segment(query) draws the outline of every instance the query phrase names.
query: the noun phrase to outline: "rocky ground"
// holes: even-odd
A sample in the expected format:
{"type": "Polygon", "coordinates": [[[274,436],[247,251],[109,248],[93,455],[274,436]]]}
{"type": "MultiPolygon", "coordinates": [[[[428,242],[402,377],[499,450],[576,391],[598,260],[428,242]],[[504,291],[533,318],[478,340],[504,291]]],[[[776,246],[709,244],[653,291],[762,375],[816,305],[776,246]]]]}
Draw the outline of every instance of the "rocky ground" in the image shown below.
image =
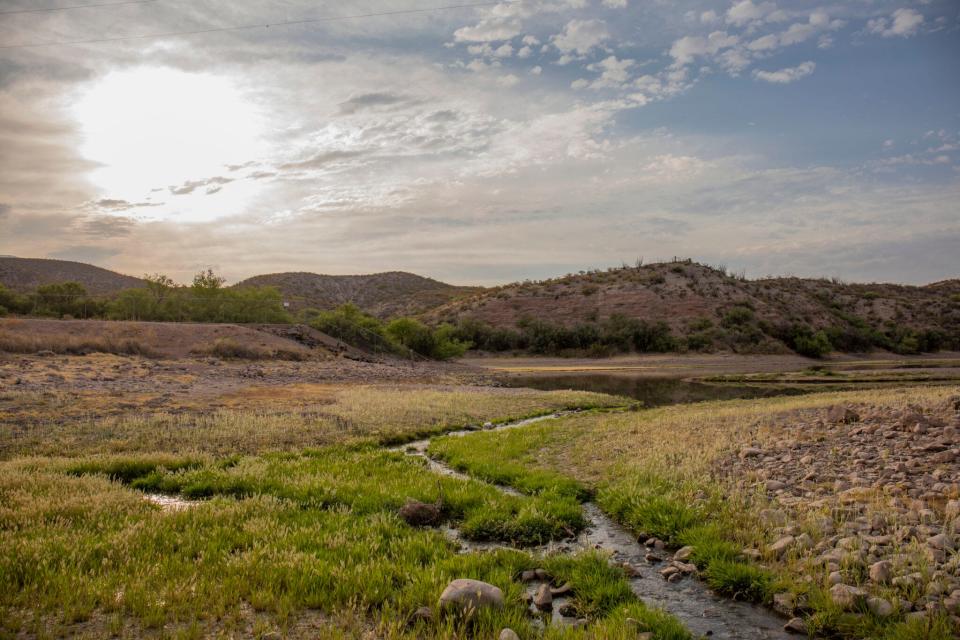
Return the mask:
{"type": "MultiPolygon", "coordinates": [[[[775,541],[763,549],[746,549],[745,553],[770,563],[794,564],[794,572],[821,586],[838,608],[880,616],[899,615],[919,617],[946,610],[960,629],[960,464],[960,395],[938,406],[835,406],[826,411],[803,411],[780,417],[774,424],[757,425],[757,440],[718,467],[748,490],[761,489],[770,498],[771,506],[760,514],[775,541]]],[[[804,598],[784,592],[774,602],[782,613],[798,616],[787,627],[803,631],[804,598]]]]}

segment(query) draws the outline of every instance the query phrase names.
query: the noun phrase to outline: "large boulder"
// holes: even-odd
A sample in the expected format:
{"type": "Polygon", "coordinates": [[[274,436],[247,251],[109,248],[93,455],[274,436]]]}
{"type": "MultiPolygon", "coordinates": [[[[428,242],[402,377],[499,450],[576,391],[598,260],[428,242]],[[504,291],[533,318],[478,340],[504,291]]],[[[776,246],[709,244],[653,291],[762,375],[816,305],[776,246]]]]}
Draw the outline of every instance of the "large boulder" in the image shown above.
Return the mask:
{"type": "Polygon", "coordinates": [[[498,609],[504,607],[504,596],[502,591],[495,586],[478,580],[468,579],[455,579],[448,584],[441,594],[439,600],[439,605],[442,610],[458,612],[467,615],[471,615],[478,610],[484,608],[493,608],[498,609]]]}

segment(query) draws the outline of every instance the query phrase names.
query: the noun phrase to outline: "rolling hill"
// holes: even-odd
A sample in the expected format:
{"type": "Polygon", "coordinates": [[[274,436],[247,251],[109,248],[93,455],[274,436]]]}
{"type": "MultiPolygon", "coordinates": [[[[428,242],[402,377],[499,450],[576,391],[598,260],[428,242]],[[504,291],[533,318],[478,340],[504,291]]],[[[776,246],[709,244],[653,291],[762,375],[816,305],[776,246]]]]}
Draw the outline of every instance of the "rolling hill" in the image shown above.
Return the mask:
{"type": "Polygon", "coordinates": [[[424,317],[433,324],[471,318],[501,329],[514,330],[524,318],[539,319],[567,328],[597,323],[618,315],[654,323],[666,323],[676,336],[688,336],[699,333],[732,334],[720,336],[723,346],[745,338],[744,333],[752,333],[751,341],[762,350],[774,349],[782,338],[775,329],[794,325],[851,333],[886,332],[902,327],[918,332],[935,331],[960,344],[960,280],[949,280],[923,286],[884,284],[849,284],[835,280],[786,277],[750,280],[689,260],[577,273],[549,280],[521,282],[483,290],[432,309],[424,317]]]}
{"type": "Polygon", "coordinates": [[[124,289],[143,286],[144,281],[139,278],[121,274],[85,263],[51,259],[23,258],[4,256],[0,258],[0,283],[8,288],[21,293],[28,292],[42,285],[71,281],[80,283],[90,294],[98,296],[114,294],[124,289]]]}
{"type": "Polygon", "coordinates": [[[309,307],[323,310],[332,308],[351,301],[365,311],[380,318],[421,314],[436,307],[481,290],[477,287],[459,287],[410,273],[395,271],[366,275],[324,275],[302,272],[290,272],[256,276],[241,282],[234,286],[275,286],[281,291],[293,310],[309,307]]]}

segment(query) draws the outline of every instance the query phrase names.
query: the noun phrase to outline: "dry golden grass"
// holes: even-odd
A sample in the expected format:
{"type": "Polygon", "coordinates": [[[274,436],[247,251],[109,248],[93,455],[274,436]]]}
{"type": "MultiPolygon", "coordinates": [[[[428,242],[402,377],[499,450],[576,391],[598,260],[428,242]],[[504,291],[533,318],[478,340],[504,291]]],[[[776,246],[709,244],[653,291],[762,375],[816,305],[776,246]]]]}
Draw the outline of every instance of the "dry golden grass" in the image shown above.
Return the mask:
{"type": "Polygon", "coordinates": [[[249,454],[371,440],[388,443],[399,442],[467,424],[521,417],[574,407],[610,406],[622,402],[610,396],[581,392],[464,387],[300,385],[303,395],[296,402],[297,388],[255,389],[252,408],[231,408],[203,412],[189,411],[178,413],[137,411],[116,416],[60,421],[58,413],[73,401],[73,396],[64,394],[8,393],[8,401],[36,404],[32,420],[9,422],[0,435],[0,458],[22,455],[70,456],[134,452],[207,453],[215,455],[249,454]]]}

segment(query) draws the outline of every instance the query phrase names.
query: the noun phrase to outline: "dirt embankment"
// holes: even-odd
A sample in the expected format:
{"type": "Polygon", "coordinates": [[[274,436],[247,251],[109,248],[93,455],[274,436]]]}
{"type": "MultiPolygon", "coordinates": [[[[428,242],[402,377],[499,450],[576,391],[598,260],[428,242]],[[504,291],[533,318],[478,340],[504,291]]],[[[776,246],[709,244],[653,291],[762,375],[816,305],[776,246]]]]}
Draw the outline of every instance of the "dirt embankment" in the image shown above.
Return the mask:
{"type": "Polygon", "coordinates": [[[216,355],[218,346],[227,354],[227,347],[235,347],[238,354],[251,358],[314,359],[331,357],[347,350],[334,339],[307,327],[291,326],[145,322],[85,320],[19,319],[1,319],[0,324],[0,351],[19,353],[50,351],[57,353],[75,353],[104,352],[146,355],[163,358],[176,359],[197,355],[216,355]]]}

